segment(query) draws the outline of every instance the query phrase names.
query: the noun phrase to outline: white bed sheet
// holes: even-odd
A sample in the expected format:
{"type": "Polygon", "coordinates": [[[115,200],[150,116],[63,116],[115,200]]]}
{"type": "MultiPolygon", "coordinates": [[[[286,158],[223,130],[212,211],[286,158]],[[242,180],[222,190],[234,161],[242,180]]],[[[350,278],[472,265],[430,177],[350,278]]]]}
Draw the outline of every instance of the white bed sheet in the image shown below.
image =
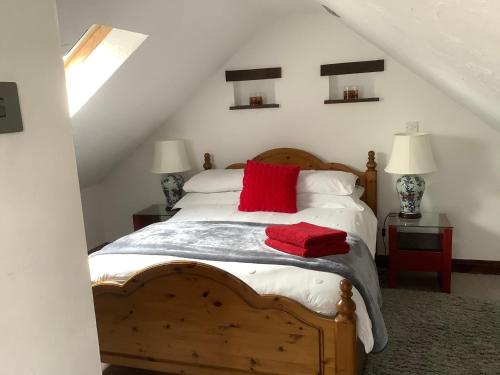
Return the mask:
{"type": "MultiPolygon", "coordinates": [[[[335,274],[289,266],[228,262],[205,261],[195,260],[199,262],[214,266],[232,274],[254,289],[259,295],[275,294],[291,298],[312,310],[328,316],[333,316],[336,312],[336,303],[339,299],[339,284],[343,277],[335,274]]],[[[295,214],[265,213],[261,212],[255,213],[238,212],[236,205],[208,205],[182,209],[170,221],[232,221],[286,224],[305,221],[324,226],[341,229],[358,235],[364,240],[374,256],[375,248],[377,221],[369,207],[364,210],[330,209],[311,208],[302,210],[295,214]]],[[[111,280],[123,282],[139,270],[162,263],[186,259],[159,255],[109,254],[89,258],[92,282],[111,280]]],[[[363,299],[357,290],[353,287],[353,299],[356,304],[358,336],[364,345],[367,353],[371,352],[373,344],[372,326],[363,299]]]]}

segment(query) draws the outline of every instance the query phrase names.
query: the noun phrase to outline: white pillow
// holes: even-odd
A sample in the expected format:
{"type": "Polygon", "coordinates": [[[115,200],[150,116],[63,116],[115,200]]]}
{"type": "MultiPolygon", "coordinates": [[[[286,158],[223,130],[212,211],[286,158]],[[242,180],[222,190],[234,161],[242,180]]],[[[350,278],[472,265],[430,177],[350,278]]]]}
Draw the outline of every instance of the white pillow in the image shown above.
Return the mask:
{"type": "MultiPolygon", "coordinates": [[[[355,194],[348,196],[340,196],[329,194],[301,193],[297,194],[297,203],[299,210],[310,208],[348,209],[353,209],[363,211],[364,207],[360,201],[357,195],[364,190],[362,187],[356,187],[355,194]]],[[[187,193],[182,199],[178,201],[174,208],[178,209],[203,206],[220,205],[225,205],[238,206],[241,192],[237,191],[233,192],[207,193],[187,193]]]]}
{"type": "Polygon", "coordinates": [[[236,191],[234,192],[207,193],[189,193],[185,195],[182,199],[177,202],[174,208],[178,209],[207,205],[233,205],[237,206],[239,203],[241,191],[236,191]]]}
{"type": "Polygon", "coordinates": [[[352,196],[353,198],[360,199],[363,195],[365,191],[365,188],[361,186],[357,185],[354,190],[352,196]]]}
{"type": "Polygon", "coordinates": [[[321,194],[344,195],[352,195],[354,190],[358,176],[351,173],[339,171],[301,171],[298,178],[297,189],[297,193],[312,193],[321,194]]]}
{"type": "Polygon", "coordinates": [[[308,208],[315,208],[338,209],[352,209],[360,211],[364,211],[364,207],[361,201],[353,195],[337,195],[327,194],[305,193],[299,193],[297,196],[297,204],[299,211],[308,208]]]}
{"type": "Polygon", "coordinates": [[[185,184],[183,188],[185,192],[194,193],[211,193],[235,191],[241,191],[243,187],[243,169],[215,169],[213,170],[207,170],[199,173],[190,178],[185,184]]]}

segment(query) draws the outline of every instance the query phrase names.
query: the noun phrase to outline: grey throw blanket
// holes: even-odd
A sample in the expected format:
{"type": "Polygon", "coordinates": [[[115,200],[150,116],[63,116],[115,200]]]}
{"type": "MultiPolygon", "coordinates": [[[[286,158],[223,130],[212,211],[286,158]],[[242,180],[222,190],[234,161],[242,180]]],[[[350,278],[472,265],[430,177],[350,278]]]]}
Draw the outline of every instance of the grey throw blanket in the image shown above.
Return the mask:
{"type": "Polygon", "coordinates": [[[351,249],[347,254],[330,256],[319,258],[304,258],[284,253],[267,247],[263,242],[266,238],[265,229],[268,224],[228,222],[163,222],[146,227],[139,231],[123,237],[90,256],[94,257],[103,254],[139,254],[162,255],[203,260],[285,265],[298,267],[312,270],[335,273],[350,280],[363,297],[371,320],[374,339],[374,352],[383,350],[387,343],[387,332],[380,308],[382,300],[377,271],[374,261],[367,247],[359,237],[350,234],[347,240],[351,249]]]}

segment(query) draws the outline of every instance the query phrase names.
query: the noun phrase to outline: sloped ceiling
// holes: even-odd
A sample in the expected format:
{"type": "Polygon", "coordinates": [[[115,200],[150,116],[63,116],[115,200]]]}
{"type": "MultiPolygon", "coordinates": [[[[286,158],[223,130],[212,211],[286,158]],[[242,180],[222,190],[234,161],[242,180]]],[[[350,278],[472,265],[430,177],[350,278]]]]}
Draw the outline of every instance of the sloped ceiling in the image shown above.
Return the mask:
{"type": "MultiPolygon", "coordinates": [[[[480,0],[474,1],[460,0],[323,0],[321,1],[339,15],[344,23],[386,52],[397,60],[439,87],[446,93],[495,128],[500,129],[500,0],[480,0]]],[[[405,83],[401,81],[401,88],[405,89],[405,83]]]]}
{"type": "Polygon", "coordinates": [[[165,122],[172,113],[219,67],[262,25],[284,14],[294,12],[323,12],[319,4],[325,4],[341,17],[341,21],[421,76],[442,89],[446,93],[492,126],[500,130],[500,10],[499,0],[348,0],[85,0],[57,0],[61,31],[62,51],[67,51],[80,37],[90,25],[96,23],[148,34],[149,38],[80,111],[73,119],[74,137],[81,187],[97,184],[157,127],[165,122]]]}
{"type": "Polygon", "coordinates": [[[251,37],[251,33],[258,29],[266,22],[271,22],[273,18],[291,12],[311,12],[322,11],[319,3],[309,0],[182,0],[57,0],[62,46],[62,53],[68,51],[92,24],[102,24],[150,35],[144,43],[73,118],[74,139],[81,187],[85,187],[98,183],[157,127],[164,123],[177,107],[238,49],[239,45],[251,37]]]}

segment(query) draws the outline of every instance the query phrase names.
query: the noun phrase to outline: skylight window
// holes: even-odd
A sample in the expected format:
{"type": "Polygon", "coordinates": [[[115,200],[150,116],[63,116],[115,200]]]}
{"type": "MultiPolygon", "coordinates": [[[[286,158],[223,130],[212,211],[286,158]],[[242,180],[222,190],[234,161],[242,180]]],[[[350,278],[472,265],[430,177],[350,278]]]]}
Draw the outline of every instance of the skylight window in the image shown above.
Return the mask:
{"type": "Polygon", "coordinates": [[[69,109],[72,118],[145,40],[149,36],[142,34],[100,25],[93,25],[80,40],[64,58],[69,109]]]}

